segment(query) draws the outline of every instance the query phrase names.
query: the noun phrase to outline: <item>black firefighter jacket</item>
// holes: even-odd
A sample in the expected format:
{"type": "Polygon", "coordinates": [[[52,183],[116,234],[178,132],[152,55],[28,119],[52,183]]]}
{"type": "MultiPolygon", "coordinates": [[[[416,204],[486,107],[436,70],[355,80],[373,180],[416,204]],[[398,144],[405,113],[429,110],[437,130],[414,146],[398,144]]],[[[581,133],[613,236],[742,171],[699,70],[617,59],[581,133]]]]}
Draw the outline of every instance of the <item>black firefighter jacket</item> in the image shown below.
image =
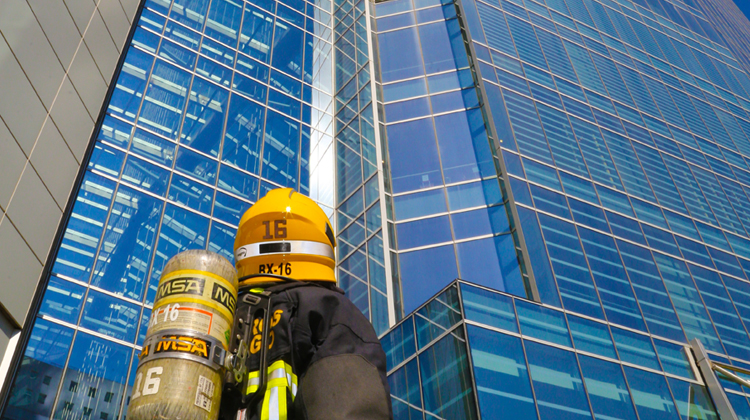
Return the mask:
{"type": "MultiPolygon", "coordinates": [[[[271,293],[270,327],[267,339],[267,386],[262,398],[253,406],[245,406],[237,417],[237,394],[222,398],[222,420],[392,420],[390,393],[386,375],[386,360],[384,352],[371,324],[358,308],[337,287],[300,282],[269,285],[265,290],[271,293]]],[[[252,395],[258,388],[261,339],[263,324],[261,318],[246,327],[246,340],[249,344],[247,395],[252,395]]],[[[237,306],[237,316],[242,317],[254,308],[242,296],[253,291],[241,290],[237,306]]]]}

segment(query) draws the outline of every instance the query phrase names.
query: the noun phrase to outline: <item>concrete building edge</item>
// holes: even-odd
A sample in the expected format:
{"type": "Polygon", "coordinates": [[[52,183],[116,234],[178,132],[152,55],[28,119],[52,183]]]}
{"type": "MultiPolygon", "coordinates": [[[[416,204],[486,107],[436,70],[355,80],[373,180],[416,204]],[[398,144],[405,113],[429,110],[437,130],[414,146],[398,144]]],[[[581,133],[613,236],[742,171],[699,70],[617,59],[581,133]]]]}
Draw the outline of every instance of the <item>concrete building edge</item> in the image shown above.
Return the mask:
{"type": "Polygon", "coordinates": [[[14,333],[9,342],[4,356],[0,362],[0,417],[5,411],[10,395],[10,389],[14,381],[31,335],[32,327],[48,284],[51,271],[67,225],[69,220],[89,162],[95,148],[96,138],[106,115],[107,106],[113,94],[130,45],[145,4],[147,0],[140,0],[139,4],[134,15],[130,29],[124,43],[109,85],[101,106],[82,160],[64,209],[63,214],[51,245],[41,274],[37,282],[36,288],[20,331],[14,333]]]}

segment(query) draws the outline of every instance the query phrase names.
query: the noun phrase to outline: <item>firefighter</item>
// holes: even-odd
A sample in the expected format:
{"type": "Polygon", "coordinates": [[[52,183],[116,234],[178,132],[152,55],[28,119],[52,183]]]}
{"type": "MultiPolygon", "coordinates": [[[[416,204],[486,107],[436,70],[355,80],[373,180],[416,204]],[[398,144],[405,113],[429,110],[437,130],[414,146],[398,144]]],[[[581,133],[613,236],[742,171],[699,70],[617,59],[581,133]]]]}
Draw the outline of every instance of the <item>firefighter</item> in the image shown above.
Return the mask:
{"type": "Polygon", "coordinates": [[[392,419],[392,413],[384,352],[370,322],[336,285],[334,274],[336,241],[329,221],[322,209],[309,198],[288,188],[270,191],[244,214],[239,225],[235,242],[235,256],[239,285],[236,316],[230,350],[233,354],[220,415],[222,420],[354,419],[369,420],[392,419]]]}

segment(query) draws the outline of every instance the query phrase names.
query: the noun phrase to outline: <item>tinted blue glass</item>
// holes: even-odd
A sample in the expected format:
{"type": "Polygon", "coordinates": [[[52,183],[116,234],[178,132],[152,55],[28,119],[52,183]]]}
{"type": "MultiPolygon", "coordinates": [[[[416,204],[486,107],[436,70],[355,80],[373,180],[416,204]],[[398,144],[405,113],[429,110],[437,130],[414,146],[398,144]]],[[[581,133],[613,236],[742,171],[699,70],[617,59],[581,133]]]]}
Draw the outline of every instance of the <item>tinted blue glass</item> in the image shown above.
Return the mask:
{"type": "Polygon", "coordinates": [[[112,212],[107,223],[107,228],[103,240],[104,245],[100,251],[94,275],[90,284],[132,299],[140,300],[145,286],[144,282],[146,278],[156,235],[157,227],[163,206],[163,202],[141,192],[122,186],[118,190],[112,212]]]}
{"type": "Polygon", "coordinates": [[[673,378],[668,378],[669,385],[672,390],[677,407],[683,420],[696,420],[700,419],[717,420],[718,416],[706,388],[697,384],[686,382],[673,378]]]}
{"type": "Polygon", "coordinates": [[[381,63],[382,81],[387,82],[422,75],[424,74],[424,69],[419,48],[419,42],[416,28],[409,28],[400,30],[379,34],[378,39],[381,63]]]}
{"type": "Polygon", "coordinates": [[[687,349],[682,346],[655,339],[654,342],[662,367],[665,372],[691,379],[696,379],[693,373],[692,367],[686,353],[687,349]]]}
{"type": "Polygon", "coordinates": [[[735,413],[740,420],[746,420],[750,419],[750,407],[747,400],[744,396],[731,393],[726,393],[727,397],[730,402],[735,413]]]}
{"type": "Polygon", "coordinates": [[[453,245],[447,245],[423,250],[399,254],[400,270],[404,300],[404,311],[408,314],[452,280],[458,277],[455,254],[453,245]]]}
{"type": "Polygon", "coordinates": [[[560,298],[550,265],[549,259],[540,228],[535,212],[524,208],[517,207],[526,245],[530,255],[534,255],[537,257],[531,259],[530,264],[532,268],[542,303],[560,307],[560,298]]]}
{"type": "Polygon", "coordinates": [[[618,328],[612,327],[611,329],[619,355],[621,360],[654,369],[660,370],[660,368],[656,353],[650,338],[646,336],[618,328]]]}
{"type": "Polygon", "coordinates": [[[171,204],[167,204],[161,223],[161,229],[153,264],[153,269],[149,281],[149,288],[146,294],[146,303],[152,305],[161,271],[170,257],[184,250],[191,249],[204,249],[208,232],[208,219],[192,212],[182,209],[171,204]]]}
{"type": "Polygon", "coordinates": [[[578,231],[581,238],[590,268],[593,275],[608,321],[644,331],[646,330],[628,278],[621,262],[613,238],[580,227],[578,231]]]}
{"type": "Polygon", "coordinates": [[[600,419],[633,419],[637,418],[626,382],[620,365],[581,355],[579,357],[581,368],[595,418],[600,419]]]}
{"type": "Polygon", "coordinates": [[[51,276],[38,313],[48,315],[60,320],[74,324],[77,323],[83,299],[86,289],[79,285],[51,276]]]}
{"type": "Polygon", "coordinates": [[[495,234],[509,232],[510,228],[507,213],[505,206],[495,206],[493,207],[452,214],[451,216],[454,232],[456,239],[461,239],[489,234],[495,234]]]}
{"type": "Polygon", "coordinates": [[[438,117],[435,117],[435,124],[443,171],[443,175],[446,183],[457,182],[495,174],[495,170],[489,147],[488,139],[484,130],[484,124],[481,112],[477,109],[438,117]]]}
{"type": "Polygon", "coordinates": [[[684,342],[685,338],[683,333],[668,294],[651,255],[648,250],[618,239],[617,244],[623,261],[645,319],[651,333],[684,342]]]}
{"type": "Polygon", "coordinates": [[[400,192],[438,185],[443,183],[439,163],[437,146],[432,119],[428,118],[420,120],[388,126],[387,132],[388,136],[391,171],[391,180],[394,192],[400,192]]]}
{"type": "Polygon", "coordinates": [[[154,61],[154,57],[133,47],[128,50],[125,61],[124,68],[128,68],[130,71],[125,72],[119,77],[108,107],[108,112],[131,121],[135,119],[144,92],[146,88],[146,82],[154,61]]]}
{"type": "Polygon", "coordinates": [[[452,69],[465,67],[467,65],[466,50],[464,46],[459,24],[457,19],[451,19],[451,20],[424,25],[418,28],[421,44],[426,75],[452,69]]]}
{"type": "Polygon", "coordinates": [[[125,341],[134,342],[140,313],[140,308],[135,305],[110,296],[94,290],[89,290],[81,319],[80,325],[103,334],[117,338],[125,341]]]}
{"type": "Polygon", "coordinates": [[[552,342],[558,344],[572,347],[567,325],[563,312],[558,311],[523,301],[517,300],[516,305],[522,334],[552,342]]]}
{"type": "Polygon", "coordinates": [[[85,222],[88,217],[97,220],[106,220],[107,214],[115,189],[115,183],[99,175],[87,172],[84,177],[81,188],[76,199],[69,224],[63,237],[62,244],[53,268],[55,273],[66,275],[78,280],[88,282],[98,243],[105,224],[93,224],[85,222]],[[95,239],[91,241],[85,241],[80,238],[81,234],[95,239]]]}
{"type": "Polygon", "coordinates": [[[512,299],[506,296],[483,289],[462,283],[460,286],[464,310],[466,318],[475,321],[491,326],[515,332],[519,332],[513,307],[512,299]]]}
{"type": "Polygon", "coordinates": [[[577,349],[616,359],[617,357],[609,331],[606,325],[583,318],[571,315],[567,317],[574,343],[577,349]]]}
{"type": "Polygon", "coordinates": [[[217,162],[203,155],[185,147],[179,147],[175,164],[175,169],[188,175],[192,176],[210,184],[214,184],[218,165],[217,162]]]}
{"type": "Polygon", "coordinates": [[[62,384],[67,390],[64,402],[70,402],[69,407],[64,404],[57,404],[54,418],[63,418],[65,414],[77,417],[84,418],[88,408],[97,413],[103,412],[110,416],[115,417],[124,395],[127,374],[133,350],[124,346],[79,332],[72,350],[67,370],[62,384]],[[107,391],[100,390],[96,398],[92,398],[89,394],[91,386],[98,386],[103,379],[107,381],[107,391]],[[110,401],[105,401],[106,392],[111,392],[110,401]]]}
{"type": "Polygon", "coordinates": [[[446,242],[451,240],[451,229],[448,216],[443,216],[435,218],[424,219],[412,222],[397,224],[398,244],[400,249],[405,249],[427,245],[446,242]]]}
{"type": "MultiPolygon", "coordinates": [[[[417,341],[418,349],[422,349],[443,334],[459,323],[462,320],[457,288],[452,284],[442,293],[420,308],[417,312],[417,316],[414,317],[416,328],[417,341]]],[[[462,329],[457,329],[452,334],[458,338],[463,339],[462,329]]]]}
{"type": "Polygon", "coordinates": [[[676,420],[680,418],[671,395],[670,391],[664,376],[629,367],[624,367],[627,379],[630,387],[633,392],[632,394],[636,409],[641,420],[661,420],[665,419],[676,420]]]}
{"type": "Polygon", "coordinates": [[[171,168],[175,152],[175,144],[160,137],[146,131],[142,129],[138,128],[135,132],[131,146],[129,151],[138,155],[149,159],[171,168]]]}
{"type": "Polygon", "coordinates": [[[568,219],[572,219],[565,196],[533,185],[529,186],[534,199],[534,204],[537,209],[546,212],[568,219]]]}
{"type": "Polygon", "coordinates": [[[575,227],[571,224],[540,214],[539,218],[554,272],[563,302],[563,306],[567,309],[598,318],[603,319],[603,313],[593,283],[589,269],[584,257],[575,227]]]}
{"type": "Polygon", "coordinates": [[[537,419],[538,417],[534,406],[528,371],[520,339],[473,326],[468,326],[468,334],[481,413],[484,418],[492,418],[496,416],[502,418],[537,419]]]}
{"type": "Polygon", "coordinates": [[[233,95],[231,99],[228,114],[226,132],[223,145],[222,159],[252,173],[258,173],[260,150],[260,144],[264,115],[263,107],[238,95],[233,95]]]}
{"type": "Polygon", "coordinates": [[[151,80],[158,83],[150,83],[143,106],[138,119],[138,123],[143,125],[159,134],[175,139],[187,97],[188,89],[191,78],[188,73],[176,67],[158,59],[152,71],[151,80]]]}
{"type": "Polygon", "coordinates": [[[213,189],[210,187],[188,178],[177,174],[173,174],[171,183],[169,189],[168,198],[196,210],[207,214],[210,213],[211,203],[213,196],[213,189]]]}
{"type": "Polygon", "coordinates": [[[68,351],[60,351],[60,349],[70,349],[74,330],[37,318],[29,338],[29,344],[26,349],[14,383],[9,394],[9,402],[4,413],[4,417],[16,420],[35,418],[49,418],[52,412],[55,394],[60,382],[68,351]]]}
{"type": "Polygon", "coordinates": [[[578,364],[574,353],[529,341],[524,341],[531,376],[541,419],[591,419],[591,414],[584,387],[578,368],[578,364]]]}
{"type": "MultiPolygon", "coordinates": [[[[391,394],[404,401],[417,407],[421,408],[422,404],[419,380],[419,372],[416,358],[392,374],[388,378],[391,394]]],[[[402,417],[396,417],[396,407],[394,407],[394,418],[400,418],[409,419],[409,413],[402,417]]],[[[421,412],[419,417],[421,418],[421,412]]]]}
{"type": "Polygon", "coordinates": [[[443,418],[475,419],[477,416],[471,383],[466,345],[465,341],[457,339],[453,334],[449,334],[419,355],[419,361],[425,410],[443,418]]]}
{"type": "Polygon", "coordinates": [[[689,340],[697,336],[706,347],[721,353],[724,352],[705,308],[684,263],[655,252],[654,257],[670,294],[676,310],[685,331],[689,340]]]}
{"type": "Polygon", "coordinates": [[[459,266],[462,279],[495,289],[513,294],[517,296],[526,297],[526,290],[521,276],[512,235],[508,234],[493,237],[460,243],[456,245],[458,251],[459,266]]]}
{"type": "Polygon", "coordinates": [[[503,194],[501,193],[499,183],[492,179],[483,181],[457,185],[453,186],[447,188],[448,200],[451,210],[454,211],[462,209],[487,205],[500,204],[503,200],[503,194]]]}
{"type": "Polygon", "coordinates": [[[411,317],[393,329],[381,339],[381,343],[385,352],[387,364],[389,370],[398,365],[415,353],[416,349],[414,331],[414,326],[411,317]]]}
{"type": "Polygon", "coordinates": [[[445,190],[441,188],[439,189],[431,190],[418,193],[399,196],[394,198],[394,204],[396,216],[396,220],[401,220],[414,218],[431,214],[447,212],[445,190]]]}
{"type": "Polygon", "coordinates": [[[227,258],[230,262],[234,262],[234,255],[233,251],[234,247],[234,240],[236,232],[236,229],[214,221],[211,226],[210,237],[208,247],[210,251],[216,252],[227,258]]]}

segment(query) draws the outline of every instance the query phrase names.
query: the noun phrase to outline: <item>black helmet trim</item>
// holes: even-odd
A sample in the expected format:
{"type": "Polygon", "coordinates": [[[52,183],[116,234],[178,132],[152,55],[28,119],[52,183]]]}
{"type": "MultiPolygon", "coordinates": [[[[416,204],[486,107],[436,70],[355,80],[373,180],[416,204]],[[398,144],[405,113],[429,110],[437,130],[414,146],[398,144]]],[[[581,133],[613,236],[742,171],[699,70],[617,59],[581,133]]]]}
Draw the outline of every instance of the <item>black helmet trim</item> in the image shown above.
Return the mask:
{"type": "Polygon", "coordinates": [[[332,247],[335,247],[335,237],[330,225],[327,222],[326,225],[325,234],[329,241],[332,247]]]}
{"type": "Polygon", "coordinates": [[[239,247],[235,252],[235,257],[237,261],[262,255],[283,254],[296,254],[315,255],[335,259],[334,249],[328,244],[311,241],[291,240],[293,241],[267,242],[250,244],[239,247]]]}

